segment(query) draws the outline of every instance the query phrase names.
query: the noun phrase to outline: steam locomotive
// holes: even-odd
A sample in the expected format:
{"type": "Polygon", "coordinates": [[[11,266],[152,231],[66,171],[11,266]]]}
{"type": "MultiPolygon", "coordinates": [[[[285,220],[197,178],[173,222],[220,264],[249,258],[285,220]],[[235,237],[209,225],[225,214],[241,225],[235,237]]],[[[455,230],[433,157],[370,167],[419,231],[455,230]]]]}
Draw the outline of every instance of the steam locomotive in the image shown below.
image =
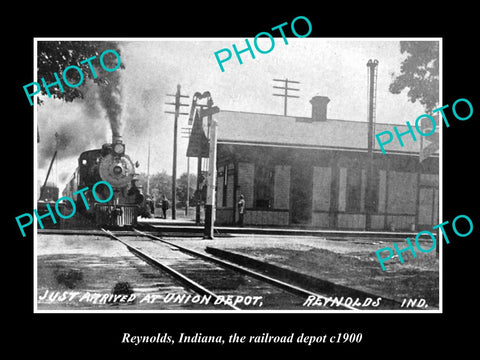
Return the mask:
{"type": "MultiPolygon", "coordinates": [[[[109,227],[135,225],[138,216],[144,202],[144,198],[135,173],[135,166],[129,156],[125,154],[125,146],[120,136],[113,136],[112,143],[103,145],[101,149],[88,150],[79,155],[77,169],[63,191],[63,196],[67,196],[74,200],[77,209],[89,223],[109,227]],[[102,180],[108,182],[113,190],[113,197],[108,202],[102,203],[95,201],[92,191],[93,185],[102,180]],[[89,190],[74,193],[87,187],[89,190]],[[83,202],[88,203],[86,207],[83,202]]],[[[98,199],[105,200],[111,196],[111,191],[105,184],[101,183],[95,189],[95,194],[98,199]]]]}

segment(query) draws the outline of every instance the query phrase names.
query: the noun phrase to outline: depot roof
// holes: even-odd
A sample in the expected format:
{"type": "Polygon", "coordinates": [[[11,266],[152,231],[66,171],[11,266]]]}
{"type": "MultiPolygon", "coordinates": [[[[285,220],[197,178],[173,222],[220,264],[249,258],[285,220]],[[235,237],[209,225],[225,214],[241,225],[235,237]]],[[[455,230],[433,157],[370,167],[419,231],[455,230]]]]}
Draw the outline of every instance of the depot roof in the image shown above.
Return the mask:
{"type": "MultiPolygon", "coordinates": [[[[218,122],[217,140],[219,144],[241,144],[315,148],[352,150],[367,151],[367,144],[368,122],[332,119],[324,121],[312,121],[312,118],[288,116],[270,114],[222,110],[213,117],[218,122]]],[[[394,125],[400,133],[408,131],[406,124],[396,124],[376,123],[374,129],[374,135],[387,130],[394,134],[394,138],[392,142],[384,146],[386,152],[417,153],[420,149],[420,137],[411,121],[417,141],[413,141],[410,133],[403,136],[404,147],[400,146],[399,142],[394,133],[394,125]]],[[[381,151],[375,139],[374,144],[374,150],[381,151]]],[[[423,142],[423,148],[429,144],[426,136],[423,142]]]]}

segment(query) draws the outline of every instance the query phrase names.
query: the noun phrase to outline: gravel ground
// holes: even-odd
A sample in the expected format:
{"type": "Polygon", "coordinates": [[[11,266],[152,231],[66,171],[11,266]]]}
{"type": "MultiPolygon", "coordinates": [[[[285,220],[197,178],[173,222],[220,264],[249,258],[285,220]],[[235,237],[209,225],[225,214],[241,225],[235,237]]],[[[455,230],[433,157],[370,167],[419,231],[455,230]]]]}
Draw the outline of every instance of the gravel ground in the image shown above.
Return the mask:
{"type": "MultiPolygon", "coordinates": [[[[405,299],[425,299],[429,309],[437,308],[439,304],[439,259],[436,251],[425,253],[417,252],[417,258],[406,252],[402,254],[406,262],[401,264],[397,255],[385,263],[386,271],[382,271],[374,251],[386,247],[393,247],[393,242],[397,243],[400,249],[404,248],[405,239],[365,238],[325,238],[314,236],[236,234],[219,236],[212,240],[204,240],[197,237],[168,237],[167,240],[178,243],[184,246],[205,252],[207,246],[236,252],[292,270],[345,286],[401,302],[405,299]]],[[[62,239],[63,243],[59,247],[63,255],[75,255],[87,251],[89,256],[120,256],[111,247],[110,242],[98,241],[104,237],[96,238],[86,250],[76,236],[69,236],[62,239]]],[[[37,250],[40,266],[45,256],[52,255],[52,246],[40,241],[37,250]]],[[[47,278],[39,276],[40,285],[47,278]]],[[[428,250],[429,244],[425,242],[422,247],[428,250]]]]}
{"type": "MultiPolygon", "coordinates": [[[[383,239],[379,238],[367,239],[337,239],[333,240],[311,236],[234,235],[210,240],[177,238],[168,240],[203,251],[208,246],[233,251],[293,270],[356,289],[401,302],[405,299],[425,299],[429,309],[437,308],[439,304],[439,260],[436,251],[425,253],[417,252],[417,257],[413,258],[412,253],[403,252],[404,264],[400,263],[397,255],[385,263],[386,271],[382,271],[378,260],[375,254],[376,250],[389,246],[393,248],[394,241],[400,249],[404,248],[405,239],[383,239]]],[[[422,248],[428,249],[429,245],[426,241],[422,248]]]]}

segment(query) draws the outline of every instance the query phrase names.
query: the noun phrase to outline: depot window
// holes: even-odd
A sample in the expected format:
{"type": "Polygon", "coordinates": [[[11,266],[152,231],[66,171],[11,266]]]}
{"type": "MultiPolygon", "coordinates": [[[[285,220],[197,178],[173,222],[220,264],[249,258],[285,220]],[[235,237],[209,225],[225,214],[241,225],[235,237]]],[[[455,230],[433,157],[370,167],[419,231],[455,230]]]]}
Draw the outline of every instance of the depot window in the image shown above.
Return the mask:
{"type": "Polygon", "coordinates": [[[267,209],[273,207],[274,177],[274,167],[267,165],[255,165],[254,188],[254,207],[259,208],[267,209]]]}

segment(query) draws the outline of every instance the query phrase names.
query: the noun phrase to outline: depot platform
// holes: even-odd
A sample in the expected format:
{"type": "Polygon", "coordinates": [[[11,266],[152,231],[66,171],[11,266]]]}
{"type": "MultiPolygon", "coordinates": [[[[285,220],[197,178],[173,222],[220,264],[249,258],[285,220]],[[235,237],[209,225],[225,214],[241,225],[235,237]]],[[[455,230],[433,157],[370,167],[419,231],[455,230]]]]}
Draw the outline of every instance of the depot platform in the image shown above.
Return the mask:
{"type": "MultiPolygon", "coordinates": [[[[329,237],[339,239],[346,239],[350,237],[357,238],[380,237],[386,240],[410,237],[415,237],[416,232],[380,231],[364,231],[342,230],[333,230],[319,229],[304,227],[276,227],[254,226],[215,226],[215,236],[227,236],[231,234],[287,235],[329,237]]],[[[146,227],[151,227],[167,234],[172,233],[195,234],[203,234],[204,226],[202,222],[199,226],[194,220],[184,219],[173,220],[167,219],[149,218],[151,219],[138,219],[139,225],[146,227]]]]}

